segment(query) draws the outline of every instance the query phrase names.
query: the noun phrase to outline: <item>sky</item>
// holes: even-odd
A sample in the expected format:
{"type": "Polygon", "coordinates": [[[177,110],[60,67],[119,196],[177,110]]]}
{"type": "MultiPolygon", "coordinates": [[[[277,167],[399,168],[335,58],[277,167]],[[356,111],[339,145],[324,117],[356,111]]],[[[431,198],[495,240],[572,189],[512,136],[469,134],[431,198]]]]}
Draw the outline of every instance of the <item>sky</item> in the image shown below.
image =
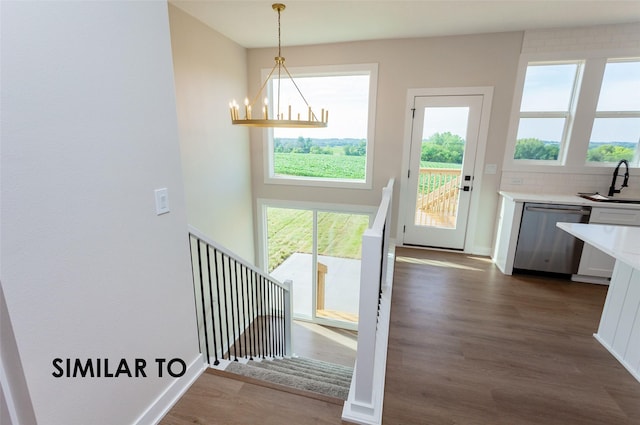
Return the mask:
{"type": "MultiPolygon", "coordinates": [[[[572,90],[578,69],[577,64],[558,64],[560,65],[528,66],[524,87],[521,110],[529,112],[546,111],[568,111],[570,103],[572,90]]],[[[640,111],[640,62],[609,62],[606,67],[597,107],[597,111],[640,111]]],[[[618,141],[638,143],[640,138],[640,118],[596,118],[592,132],[591,141],[600,143],[618,141]]],[[[521,119],[517,139],[535,137],[543,140],[560,141],[565,120],[556,118],[538,119],[527,118],[521,119]]]]}
{"type": "Polygon", "coordinates": [[[423,129],[423,140],[428,139],[432,134],[449,132],[460,137],[466,141],[469,107],[427,107],[425,113],[423,129]]]}
{"type": "MultiPolygon", "coordinates": [[[[366,139],[368,126],[369,75],[354,75],[352,76],[318,77],[296,77],[294,81],[316,116],[320,118],[322,108],[329,111],[328,127],[318,129],[274,129],[274,137],[283,138],[297,138],[301,136],[305,138],[345,138],[366,139]]],[[[287,78],[283,81],[280,96],[280,111],[287,120],[288,106],[292,104],[292,117],[296,119],[299,112],[303,120],[308,118],[308,108],[293,84],[287,78]]],[[[277,97],[274,92],[273,98],[275,103],[277,97]]],[[[273,109],[277,109],[277,105],[272,105],[273,109]]]]}
{"type": "MultiPolygon", "coordinates": [[[[329,123],[326,129],[274,129],[274,137],[291,138],[348,138],[367,139],[369,77],[365,75],[326,77],[298,77],[294,80],[316,116],[320,117],[322,108],[329,111],[329,123]]],[[[572,91],[579,68],[576,63],[527,67],[521,110],[530,112],[543,111],[565,111],[569,109],[572,91]]],[[[612,62],[607,64],[598,104],[598,111],[640,111],[640,62],[612,62]]],[[[598,118],[595,123],[591,140],[595,142],[625,141],[638,143],[640,136],[640,118],[598,118]]],[[[545,140],[560,140],[565,120],[554,118],[541,119],[522,119],[518,131],[518,138],[536,137],[545,140]]],[[[466,121],[451,110],[425,123],[424,133],[450,131],[465,138],[466,121]]],[[[299,112],[305,120],[308,115],[308,108],[293,84],[285,76],[280,94],[280,111],[287,118],[288,106],[292,104],[292,114],[295,119],[299,112]]],[[[256,105],[253,111],[261,111],[261,105],[256,105]]],[[[269,109],[275,110],[278,104],[272,104],[269,109]]],[[[273,103],[277,103],[275,93],[273,103]]]]}

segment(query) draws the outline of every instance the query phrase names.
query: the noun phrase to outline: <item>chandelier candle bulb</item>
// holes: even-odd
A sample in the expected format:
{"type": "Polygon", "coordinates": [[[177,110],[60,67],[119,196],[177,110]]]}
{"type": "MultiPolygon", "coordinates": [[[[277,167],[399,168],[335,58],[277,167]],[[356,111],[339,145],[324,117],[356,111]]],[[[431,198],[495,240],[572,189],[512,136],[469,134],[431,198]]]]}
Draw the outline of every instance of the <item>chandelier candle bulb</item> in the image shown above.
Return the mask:
{"type": "Polygon", "coordinates": [[[308,108],[308,121],[312,121],[312,110],[310,106],[308,108]]]}
{"type": "Polygon", "coordinates": [[[232,110],[232,115],[234,120],[237,120],[239,116],[238,111],[238,105],[235,99],[232,102],[231,106],[232,110]]]}
{"type": "Polygon", "coordinates": [[[291,115],[292,109],[290,104],[288,107],[288,120],[291,120],[291,115]]]}

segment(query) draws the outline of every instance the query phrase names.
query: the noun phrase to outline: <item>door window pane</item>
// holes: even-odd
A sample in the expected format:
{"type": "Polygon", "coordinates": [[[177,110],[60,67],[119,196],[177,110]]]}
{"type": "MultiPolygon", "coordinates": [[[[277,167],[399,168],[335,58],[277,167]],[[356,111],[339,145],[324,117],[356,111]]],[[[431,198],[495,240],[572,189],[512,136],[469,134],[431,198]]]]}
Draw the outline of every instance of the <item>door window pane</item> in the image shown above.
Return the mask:
{"type": "Polygon", "coordinates": [[[467,130],[469,111],[469,107],[425,107],[424,117],[419,176],[416,203],[415,225],[456,229],[459,198],[459,188],[461,184],[461,171],[463,160],[467,130]]]}
{"type": "Polygon", "coordinates": [[[318,253],[317,276],[317,316],[326,319],[358,323],[360,273],[360,265],[362,241],[362,236],[369,224],[369,215],[329,212],[318,212],[318,253]]]}
{"type": "Polygon", "coordinates": [[[282,282],[289,279],[293,281],[293,312],[296,317],[311,319],[312,315],[312,279],[313,211],[298,209],[267,207],[267,236],[268,270],[274,278],[282,282]]]}
{"type": "Polygon", "coordinates": [[[293,313],[295,318],[311,320],[315,317],[336,322],[357,323],[358,317],[362,237],[369,224],[369,214],[318,211],[305,209],[266,207],[268,271],[278,281],[293,280],[293,313]]]}

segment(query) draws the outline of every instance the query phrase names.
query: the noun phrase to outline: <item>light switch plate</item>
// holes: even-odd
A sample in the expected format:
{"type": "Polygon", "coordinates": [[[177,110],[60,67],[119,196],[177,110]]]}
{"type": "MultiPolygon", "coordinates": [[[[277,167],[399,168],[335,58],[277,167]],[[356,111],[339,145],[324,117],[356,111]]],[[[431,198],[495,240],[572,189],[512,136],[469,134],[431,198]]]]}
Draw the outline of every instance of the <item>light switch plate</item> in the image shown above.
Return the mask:
{"type": "Polygon", "coordinates": [[[159,215],[167,213],[170,211],[169,207],[168,190],[167,188],[155,189],[155,194],[156,214],[159,215]]]}

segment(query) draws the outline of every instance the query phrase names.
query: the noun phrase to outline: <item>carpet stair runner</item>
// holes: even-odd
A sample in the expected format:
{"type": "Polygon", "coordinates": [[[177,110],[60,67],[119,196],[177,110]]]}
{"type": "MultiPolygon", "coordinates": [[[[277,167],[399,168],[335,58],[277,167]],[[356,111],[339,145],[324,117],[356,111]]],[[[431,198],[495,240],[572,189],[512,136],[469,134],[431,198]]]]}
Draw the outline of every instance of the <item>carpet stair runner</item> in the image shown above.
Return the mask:
{"type": "Polygon", "coordinates": [[[296,357],[258,361],[248,361],[247,363],[231,362],[224,371],[300,390],[316,393],[343,400],[347,399],[350,386],[353,368],[312,359],[296,357]]]}

